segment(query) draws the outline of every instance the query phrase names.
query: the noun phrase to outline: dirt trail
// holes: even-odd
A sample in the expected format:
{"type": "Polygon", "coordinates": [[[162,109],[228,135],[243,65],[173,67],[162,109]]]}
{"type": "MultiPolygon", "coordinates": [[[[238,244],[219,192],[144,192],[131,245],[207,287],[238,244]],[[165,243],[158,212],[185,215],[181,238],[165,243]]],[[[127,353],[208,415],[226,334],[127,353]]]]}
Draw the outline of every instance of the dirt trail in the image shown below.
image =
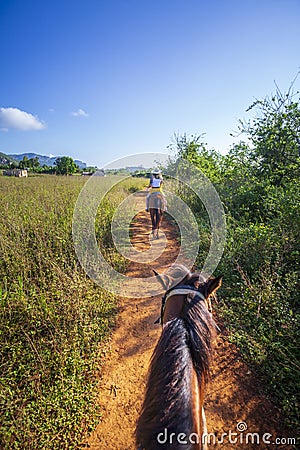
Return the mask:
{"type": "MultiPolygon", "coordinates": [[[[150,358],[161,331],[160,326],[153,324],[160,312],[161,297],[152,297],[147,299],[121,298],[119,302],[119,314],[116,327],[110,345],[111,350],[104,366],[99,385],[99,402],[102,412],[102,419],[83,447],[95,450],[135,450],[134,435],[135,425],[141,406],[145,389],[145,382],[150,358]]],[[[264,438],[273,442],[279,437],[290,437],[282,427],[279,413],[269,400],[263,395],[260,384],[249,368],[243,363],[235,346],[228,342],[224,328],[219,323],[221,331],[216,340],[211,380],[206,392],[205,408],[209,433],[215,433],[216,445],[211,444],[208,448],[225,449],[291,449],[286,445],[266,444],[261,441],[265,432],[271,435],[264,438]],[[237,424],[242,421],[247,423],[247,430],[244,434],[242,443],[232,441],[238,437],[242,434],[232,435],[230,443],[228,436],[221,441],[222,433],[237,432],[237,424]],[[246,432],[259,434],[260,444],[246,443],[246,432]]],[[[167,221],[163,221],[162,229],[167,239],[167,246],[161,257],[151,265],[132,262],[127,269],[127,276],[152,276],[151,269],[163,270],[175,260],[179,250],[176,232],[167,221]]],[[[149,248],[150,219],[146,212],[141,212],[133,226],[132,244],[141,251],[149,248]]]]}

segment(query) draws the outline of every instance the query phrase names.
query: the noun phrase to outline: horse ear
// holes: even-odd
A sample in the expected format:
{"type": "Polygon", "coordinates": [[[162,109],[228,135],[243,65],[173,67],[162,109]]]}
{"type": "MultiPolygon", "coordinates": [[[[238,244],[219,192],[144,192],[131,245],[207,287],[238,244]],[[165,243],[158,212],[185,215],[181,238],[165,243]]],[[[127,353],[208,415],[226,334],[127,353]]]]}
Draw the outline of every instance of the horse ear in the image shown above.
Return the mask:
{"type": "Polygon", "coordinates": [[[162,285],[165,290],[169,289],[168,288],[168,287],[163,278],[158,272],[153,269],[154,274],[155,274],[158,279],[158,280],[162,285]]]}
{"type": "Polygon", "coordinates": [[[220,288],[222,284],[223,275],[221,275],[219,276],[214,278],[207,281],[206,287],[207,293],[207,297],[209,297],[210,296],[220,288]]]}

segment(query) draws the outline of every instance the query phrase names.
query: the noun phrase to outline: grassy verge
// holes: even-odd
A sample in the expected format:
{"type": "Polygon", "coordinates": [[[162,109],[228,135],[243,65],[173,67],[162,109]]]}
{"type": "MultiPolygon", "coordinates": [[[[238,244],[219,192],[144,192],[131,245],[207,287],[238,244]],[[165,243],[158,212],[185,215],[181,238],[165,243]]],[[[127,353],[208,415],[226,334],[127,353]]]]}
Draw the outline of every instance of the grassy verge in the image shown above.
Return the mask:
{"type": "MultiPolygon", "coordinates": [[[[0,432],[0,447],[4,449],[75,449],[82,437],[93,425],[101,413],[95,406],[95,390],[96,376],[101,367],[105,353],[105,344],[114,323],[116,311],[116,298],[93,283],[84,273],[78,263],[74,251],[72,237],[72,214],[77,197],[86,179],[71,177],[44,176],[21,179],[0,177],[0,278],[0,362],[0,404],[1,409],[0,432]]],[[[125,261],[116,254],[109,233],[109,224],[116,206],[139,181],[128,181],[115,188],[103,206],[99,208],[96,233],[101,247],[110,254],[118,270],[125,270],[125,261]]]]}

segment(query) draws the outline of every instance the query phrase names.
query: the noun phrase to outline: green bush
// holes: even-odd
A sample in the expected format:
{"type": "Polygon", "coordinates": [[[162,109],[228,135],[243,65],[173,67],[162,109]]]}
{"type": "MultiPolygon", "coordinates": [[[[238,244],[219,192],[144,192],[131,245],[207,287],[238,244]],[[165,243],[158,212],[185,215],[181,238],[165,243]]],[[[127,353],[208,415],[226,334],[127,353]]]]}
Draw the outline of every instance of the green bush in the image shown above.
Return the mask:
{"type": "MultiPolygon", "coordinates": [[[[223,257],[217,271],[224,274],[223,287],[220,291],[220,301],[216,307],[218,312],[231,332],[231,338],[238,346],[247,361],[257,372],[265,382],[265,389],[283,412],[288,425],[295,429],[299,427],[300,357],[299,347],[300,291],[299,281],[300,265],[300,214],[299,159],[298,154],[300,142],[299,128],[300,112],[299,104],[290,93],[257,102],[252,108],[258,107],[258,114],[254,121],[242,126],[252,141],[251,146],[242,142],[234,146],[226,156],[207,151],[200,137],[192,136],[189,140],[185,135],[177,140],[177,152],[167,168],[171,173],[176,164],[184,168],[184,161],[188,160],[202,170],[204,174],[214,182],[226,212],[227,234],[223,257]]],[[[176,191],[191,207],[198,221],[201,246],[196,263],[199,268],[203,266],[210,243],[210,226],[202,204],[187,187],[176,191]]]]}

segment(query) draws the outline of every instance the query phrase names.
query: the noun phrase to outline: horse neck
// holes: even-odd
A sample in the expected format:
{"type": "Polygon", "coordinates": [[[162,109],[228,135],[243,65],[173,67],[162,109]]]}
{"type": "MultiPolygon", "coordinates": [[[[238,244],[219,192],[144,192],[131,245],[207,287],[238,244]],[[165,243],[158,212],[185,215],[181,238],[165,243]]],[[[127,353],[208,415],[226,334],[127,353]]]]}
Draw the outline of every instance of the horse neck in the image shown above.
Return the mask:
{"type": "Polygon", "coordinates": [[[201,384],[202,379],[206,382],[209,377],[209,371],[212,349],[212,341],[215,334],[216,326],[212,317],[207,308],[205,301],[197,299],[197,297],[187,296],[184,301],[180,316],[183,320],[188,330],[190,330],[189,337],[189,346],[194,367],[198,377],[199,383],[201,384]]]}
{"type": "MultiPolygon", "coordinates": [[[[150,366],[146,392],[141,415],[138,421],[136,433],[137,442],[142,448],[149,449],[160,448],[157,437],[167,429],[168,439],[172,433],[176,433],[172,436],[177,436],[181,433],[185,433],[188,436],[194,432],[194,427],[192,413],[192,381],[193,365],[190,356],[190,352],[187,343],[188,338],[186,329],[182,320],[178,318],[168,323],[164,328],[158,343],[153,354],[150,366]]],[[[186,450],[191,447],[182,445],[182,449],[186,450]]],[[[175,448],[171,445],[162,448],[175,448]]]]}
{"type": "MultiPolygon", "coordinates": [[[[182,450],[201,449],[203,394],[208,371],[209,347],[206,336],[192,337],[195,332],[195,327],[188,311],[183,308],[182,317],[178,317],[168,322],[164,327],[159,341],[153,354],[150,367],[146,393],[141,415],[138,422],[136,431],[137,443],[147,450],[158,448],[157,436],[167,430],[169,438],[173,432],[176,438],[181,432],[190,437],[193,432],[199,436],[200,443],[192,448],[191,444],[179,446],[182,450]],[[199,352],[199,348],[203,349],[203,355],[199,356],[199,352]]],[[[169,448],[177,448],[170,444],[169,448]]],[[[203,331],[200,327],[196,332],[203,331]]]]}

